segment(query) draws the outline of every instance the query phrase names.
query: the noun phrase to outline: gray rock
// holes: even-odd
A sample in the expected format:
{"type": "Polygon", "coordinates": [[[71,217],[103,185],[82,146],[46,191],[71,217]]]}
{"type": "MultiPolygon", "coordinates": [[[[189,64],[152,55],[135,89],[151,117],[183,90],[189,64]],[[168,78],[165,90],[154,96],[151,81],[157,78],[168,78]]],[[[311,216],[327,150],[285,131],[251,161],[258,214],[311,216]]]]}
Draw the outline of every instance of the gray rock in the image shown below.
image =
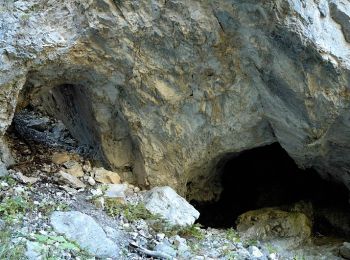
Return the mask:
{"type": "Polygon", "coordinates": [[[167,240],[163,240],[163,241],[156,245],[155,250],[166,254],[167,255],[174,257],[177,255],[177,252],[171,245],[167,240]]]}
{"type": "Polygon", "coordinates": [[[348,242],[344,242],[342,246],[340,247],[339,251],[340,255],[346,259],[350,259],[350,243],[348,242]]]}
{"type": "Polygon", "coordinates": [[[171,224],[184,226],[187,225],[192,225],[199,216],[201,214],[191,205],[183,198],[176,193],[172,188],[167,186],[165,187],[156,187],[146,193],[144,197],[144,202],[145,206],[148,210],[154,214],[158,214],[165,219],[171,224]]]}
{"type": "Polygon", "coordinates": [[[25,256],[26,256],[28,260],[39,260],[44,259],[42,255],[43,253],[43,245],[37,242],[29,241],[27,241],[26,245],[26,249],[25,256]]]}
{"type": "Polygon", "coordinates": [[[117,198],[123,200],[125,199],[125,191],[126,191],[128,187],[127,184],[104,184],[105,188],[106,186],[106,190],[104,193],[104,197],[109,198],[117,198]]]}
{"type": "Polygon", "coordinates": [[[186,259],[190,259],[191,253],[191,249],[187,244],[187,243],[186,239],[182,238],[178,236],[177,235],[174,239],[174,243],[173,241],[174,246],[176,246],[178,253],[182,258],[186,259]]]}
{"type": "Polygon", "coordinates": [[[119,247],[111,240],[107,238],[106,234],[102,228],[96,222],[93,218],[87,215],[77,211],[71,211],[69,212],[54,212],[51,216],[50,220],[52,225],[56,232],[64,235],[70,240],[74,241],[82,248],[86,250],[91,254],[98,257],[104,258],[109,257],[113,258],[117,258],[119,253],[119,247]]]}
{"type": "Polygon", "coordinates": [[[8,176],[9,173],[8,172],[6,165],[0,162],[0,177],[3,177],[8,176]]]}
{"type": "Polygon", "coordinates": [[[250,246],[249,248],[249,252],[250,252],[252,257],[255,259],[267,259],[266,257],[264,258],[264,254],[262,253],[258,247],[254,246],[250,246]]]}

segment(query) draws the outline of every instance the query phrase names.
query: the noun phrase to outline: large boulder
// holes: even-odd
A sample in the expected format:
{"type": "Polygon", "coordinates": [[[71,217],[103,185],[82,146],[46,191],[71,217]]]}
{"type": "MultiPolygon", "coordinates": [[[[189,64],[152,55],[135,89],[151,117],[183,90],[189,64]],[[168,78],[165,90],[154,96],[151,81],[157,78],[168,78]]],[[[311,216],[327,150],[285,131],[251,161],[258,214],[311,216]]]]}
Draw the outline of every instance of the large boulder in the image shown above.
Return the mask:
{"type": "Polygon", "coordinates": [[[241,151],[268,144],[278,142],[301,167],[314,167],[323,176],[342,182],[349,187],[350,152],[350,95],[349,0],[250,0],[197,1],[159,0],[146,1],[120,0],[20,0],[15,1],[2,1],[0,16],[0,133],[5,133],[16,111],[30,104],[62,120],[76,139],[94,149],[95,157],[113,170],[129,172],[126,177],[133,178],[146,187],[170,185],[180,193],[198,200],[209,200],[220,194],[220,184],[217,180],[216,170],[219,161],[241,151]]]}
{"type": "Polygon", "coordinates": [[[77,211],[61,212],[56,211],[52,213],[50,220],[53,227],[56,232],[60,234],[63,234],[66,238],[75,242],[83,249],[95,256],[101,258],[108,258],[118,259],[120,250],[118,246],[112,240],[108,238],[106,234],[100,225],[91,217],[83,213],[77,211]]]}
{"type": "Polygon", "coordinates": [[[183,226],[192,225],[198,218],[200,214],[198,211],[183,198],[176,193],[172,188],[167,186],[165,187],[156,187],[149,191],[144,195],[144,202],[145,206],[151,213],[156,214],[167,220],[170,224],[183,226]]]}
{"type": "Polygon", "coordinates": [[[237,229],[243,239],[247,240],[251,239],[264,241],[279,240],[285,240],[286,246],[297,246],[301,243],[306,241],[310,238],[312,231],[312,222],[306,215],[300,212],[289,212],[281,210],[277,208],[263,208],[261,209],[249,211],[239,216],[237,220],[237,229]]]}

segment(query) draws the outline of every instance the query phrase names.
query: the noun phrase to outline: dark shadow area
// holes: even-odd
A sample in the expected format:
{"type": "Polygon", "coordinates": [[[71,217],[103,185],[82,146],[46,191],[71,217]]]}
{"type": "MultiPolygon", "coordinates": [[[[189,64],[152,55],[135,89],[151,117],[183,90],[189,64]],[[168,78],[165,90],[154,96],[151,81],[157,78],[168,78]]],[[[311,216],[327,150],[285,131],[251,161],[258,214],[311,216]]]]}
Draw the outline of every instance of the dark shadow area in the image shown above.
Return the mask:
{"type": "Polygon", "coordinates": [[[265,207],[283,206],[292,204],[302,200],[307,201],[312,203],[314,210],[314,226],[315,232],[328,233],[341,232],[350,234],[350,230],[344,230],[344,225],[350,226],[350,214],[348,200],[348,192],[345,186],[321,179],[317,173],[311,169],[304,170],[300,169],[279,144],[275,143],[267,146],[246,151],[234,156],[224,162],[223,166],[218,172],[221,176],[223,191],[220,198],[217,202],[203,204],[198,202],[192,201],[193,205],[200,211],[201,215],[198,222],[206,227],[223,228],[235,227],[236,218],[241,214],[248,211],[265,207]],[[338,215],[337,220],[331,220],[333,213],[338,215]],[[346,223],[339,223],[339,226],[336,225],[337,221],[346,223]]]}
{"type": "Polygon", "coordinates": [[[77,84],[63,84],[53,87],[42,88],[34,91],[32,84],[27,84],[22,91],[19,97],[19,101],[13,121],[12,125],[9,130],[14,129],[23,140],[41,144],[52,148],[75,152],[90,159],[100,165],[104,163],[104,157],[101,151],[99,133],[97,128],[98,124],[96,121],[90,99],[90,94],[85,86],[77,84]],[[69,143],[65,143],[68,139],[69,143]]]}

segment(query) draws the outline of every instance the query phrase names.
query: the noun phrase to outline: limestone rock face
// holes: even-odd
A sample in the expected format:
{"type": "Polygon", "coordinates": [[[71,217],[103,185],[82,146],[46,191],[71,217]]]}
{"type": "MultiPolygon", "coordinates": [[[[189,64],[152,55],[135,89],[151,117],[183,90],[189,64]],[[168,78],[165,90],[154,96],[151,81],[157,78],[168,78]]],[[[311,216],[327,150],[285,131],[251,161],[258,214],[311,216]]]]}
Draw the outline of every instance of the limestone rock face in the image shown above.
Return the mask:
{"type": "Polygon", "coordinates": [[[322,176],[342,182],[350,188],[350,108],[350,65],[349,0],[249,0],[198,1],[158,0],[147,1],[125,0],[19,0],[1,2],[0,8],[0,131],[3,135],[11,122],[16,109],[20,110],[30,104],[61,119],[78,140],[92,149],[108,168],[114,170],[132,172],[132,177],[145,186],[169,185],[190,198],[205,200],[215,197],[219,192],[216,170],[219,161],[241,151],[278,141],[300,167],[315,167],[322,176]]]}

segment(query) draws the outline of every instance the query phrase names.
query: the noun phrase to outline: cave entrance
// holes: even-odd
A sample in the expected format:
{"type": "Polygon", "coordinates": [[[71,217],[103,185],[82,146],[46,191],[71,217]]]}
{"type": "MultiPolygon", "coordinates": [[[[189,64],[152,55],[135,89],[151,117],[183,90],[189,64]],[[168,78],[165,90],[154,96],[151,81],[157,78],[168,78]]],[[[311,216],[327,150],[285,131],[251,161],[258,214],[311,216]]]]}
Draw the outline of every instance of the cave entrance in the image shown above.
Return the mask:
{"type": "Polygon", "coordinates": [[[293,160],[287,153],[277,142],[270,145],[245,151],[236,155],[230,156],[230,159],[226,159],[218,173],[221,177],[221,183],[223,190],[220,197],[217,201],[208,203],[200,203],[193,200],[193,205],[199,210],[201,214],[198,222],[206,227],[221,228],[226,228],[235,227],[235,223],[238,216],[248,211],[268,207],[283,207],[301,201],[311,202],[314,209],[314,226],[315,232],[329,233],[333,232],[342,233],[346,235],[350,234],[348,194],[348,190],[344,186],[328,181],[321,179],[317,173],[311,169],[304,170],[299,168],[293,160]]]}
{"type": "MultiPolygon", "coordinates": [[[[13,150],[37,150],[35,152],[42,151],[43,154],[56,151],[65,151],[78,154],[90,160],[98,165],[103,165],[104,162],[98,139],[98,129],[95,129],[96,124],[94,114],[86,87],[78,84],[61,84],[54,87],[50,87],[34,88],[30,83],[26,84],[19,97],[19,102],[12,123],[7,132],[9,138],[21,139],[19,143],[28,147],[26,149],[18,147],[13,150]],[[41,149],[35,149],[38,145],[42,147],[41,149]]],[[[22,154],[23,151],[18,156],[17,161],[25,161],[27,157],[22,154]]],[[[33,153],[33,151],[28,151],[28,153],[33,153]]],[[[16,144],[17,142],[9,142],[16,144]]]]}

